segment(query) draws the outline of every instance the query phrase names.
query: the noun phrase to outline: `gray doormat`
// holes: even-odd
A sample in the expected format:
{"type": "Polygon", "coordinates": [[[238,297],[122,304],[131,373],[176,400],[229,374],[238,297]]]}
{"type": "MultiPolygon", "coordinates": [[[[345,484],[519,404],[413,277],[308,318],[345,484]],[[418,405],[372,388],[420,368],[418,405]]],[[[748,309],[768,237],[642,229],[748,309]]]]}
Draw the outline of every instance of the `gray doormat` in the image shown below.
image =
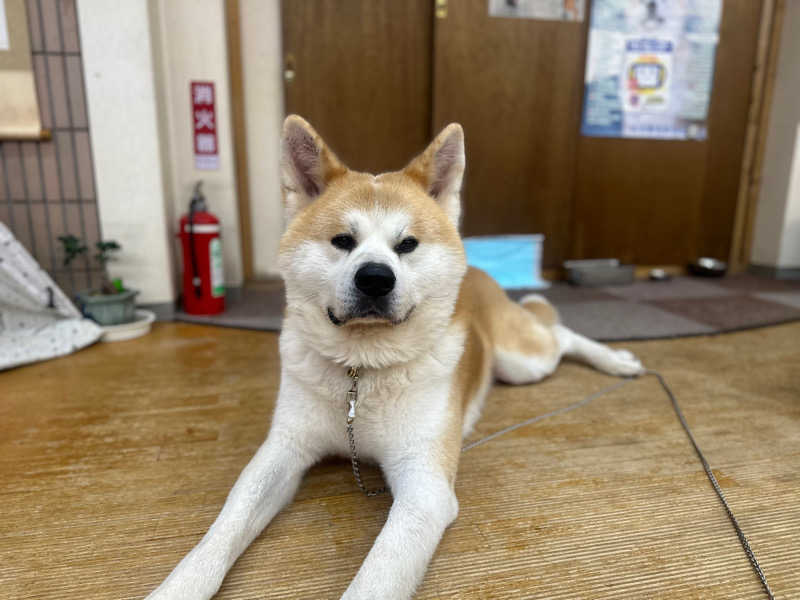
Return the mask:
{"type": "MultiPolygon", "coordinates": [[[[638,281],[630,285],[589,288],[574,287],[563,282],[554,282],[548,290],[533,290],[546,297],[558,308],[564,323],[572,329],[595,339],[607,341],[664,338],[711,334],[776,324],[800,319],[800,281],[783,281],[742,274],[718,279],[705,279],[690,277],[678,277],[666,282],[638,281]]],[[[208,317],[193,316],[179,311],[175,319],[182,321],[248,329],[276,331],[280,329],[284,307],[284,293],[280,283],[247,286],[238,297],[230,298],[224,314],[208,317]]],[[[532,290],[515,290],[509,293],[514,299],[519,298],[532,290]]]]}
{"type": "Polygon", "coordinates": [[[281,327],[285,305],[284,289],[281,280],[272,282],[254,284],[241,289],[237,289],[226,295],[226,309],[222,314],[208,316],[190,315],[179,309],[175,314],[175,320],[185,322],[255,330],[279,331],[281,327]]]}

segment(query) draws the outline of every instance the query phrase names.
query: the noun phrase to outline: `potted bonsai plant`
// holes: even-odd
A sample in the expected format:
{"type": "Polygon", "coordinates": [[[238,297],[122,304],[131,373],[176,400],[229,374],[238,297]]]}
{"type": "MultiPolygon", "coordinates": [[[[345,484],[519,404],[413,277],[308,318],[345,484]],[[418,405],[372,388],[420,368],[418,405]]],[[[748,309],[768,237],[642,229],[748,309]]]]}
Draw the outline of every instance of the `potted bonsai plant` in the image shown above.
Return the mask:
{"type": "MultiPolygon", "coordinates": [[[[103,240],[96,243],[96,252],[93,257],[99,264],[102,270],[102,282],[99,289],[82,291],[76,294],[79,306],[84,315],[92,319],[102,326],[111,326],[132,322],[136,318],[135,303],[135,298],[139,292],[134,290],[125,289],[121,279],[110,280],[107,274],[107,264],[114,259],[114,254],[120,250],[121,246],[114,240],[103,240]]],[[[65,256],[64,261],[64,266],[69,266],[71,262],[88,251],[87,246],[76,236],[70,234],[57,237],[63,246],[65,256]]]]}

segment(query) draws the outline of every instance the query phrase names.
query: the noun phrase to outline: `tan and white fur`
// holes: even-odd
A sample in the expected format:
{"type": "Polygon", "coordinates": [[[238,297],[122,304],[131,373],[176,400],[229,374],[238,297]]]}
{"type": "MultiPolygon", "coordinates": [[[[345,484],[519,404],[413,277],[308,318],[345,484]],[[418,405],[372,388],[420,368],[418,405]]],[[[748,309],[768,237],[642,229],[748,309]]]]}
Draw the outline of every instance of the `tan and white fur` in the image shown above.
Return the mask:
{"type": "Polygon", "coordinates": [[[379,464],[394,500],[387,521],[348,589],[331,592],[346,599],[403,599],[412,597],[445,530],[459,512],[454,486],[463,436],[472,429],[494,377],[513,384],[535,383],[553,372],[563,355],[577,358],[611,375],[630,376],[642,373],[642,365],[631,353],[598,344],[562,326],[554,308],[536,294],[514,304],[487,274],[467,266],[458,231],[461,184],[465,166],[463,131],[452,123],[405,169],[375,176],[348,170],[302,118],[289,116],[283,128],[282,184],[288,225],[280,245],[280,268],[286,285],[287,309],[280,339],[281,382],[269,436],[237,480],[213,526],[149,598],[153,600],[198,600],[213,597],[236,559],[294,494],[306,469],[327,455],[350,456],[345,429],[349,366],[360,366],[359,401],[354,428],[360,457],[379,464]]]}

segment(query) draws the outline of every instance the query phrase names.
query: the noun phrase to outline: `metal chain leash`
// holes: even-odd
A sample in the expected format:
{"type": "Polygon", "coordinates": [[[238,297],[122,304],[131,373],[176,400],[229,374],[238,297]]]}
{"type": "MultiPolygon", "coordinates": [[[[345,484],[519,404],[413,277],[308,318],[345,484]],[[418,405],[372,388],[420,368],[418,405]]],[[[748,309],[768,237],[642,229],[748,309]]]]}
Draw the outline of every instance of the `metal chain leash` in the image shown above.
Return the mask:
{"type": "MultiPolygon", "coordinates": [[[[706,458],[695,439],[673,392],[659,372],[648,369],[645,374],[655,376],[669,399],[681,425],[694,449],[713,488],[719,498],[736,533],[741,545],[762,585],[768,599],[776,600],[764,573],[716,478],[706,458]]],[[[388,492],[387,486],[372,490],[367,489],[363,483],[360,472],[360,461],[357,454],[353,428],[358,398],[359,367],[351,367],[348,371],[348,375],[353,381],[351,388],[347,393],[348,403],[347,430],[351,452],[351,464],[355,480],[360,490],[370,498],[388,492]]],[[[575,403],[512,425],[462,447],[462,453],[516,429],[537,422],[546,418],[566,413],[586,405],[598,398],[623,387],[636,380],[632,378],[604,388],[575,403]]]]}
{"type": "Polygon", "coordinates": [[[350,367],[348,370],[348,375],[352,380],[352,384],[350,389],[347,393],[348,406],[347,425],[347,431],[351,453],[351,464],[354,477],[359,488],[363,493],[369,497],[377,496],[386,493],[389,489],[385,486],[375,489],[368,489],[363,483],[360,470],[360,461],[357,453],[355,439],[353,429],[353,423],[355,419],[358,400],[358,391],[359,371],[359,367],[350,367]]]}
{"type": "Polygon", "coordinates": [[[740,525],[728,503],[726,498],[705,456],[698,445],[693,435],[675,396],[663,377],[658,371],[648,370],[644,373],[655,376],[670,399],[674,410],[701,463],[706,474],[721,502],[735,530],[743,549],[760,581],[769,600],[774,600],[774,596],[763,571],[740,525]]]}

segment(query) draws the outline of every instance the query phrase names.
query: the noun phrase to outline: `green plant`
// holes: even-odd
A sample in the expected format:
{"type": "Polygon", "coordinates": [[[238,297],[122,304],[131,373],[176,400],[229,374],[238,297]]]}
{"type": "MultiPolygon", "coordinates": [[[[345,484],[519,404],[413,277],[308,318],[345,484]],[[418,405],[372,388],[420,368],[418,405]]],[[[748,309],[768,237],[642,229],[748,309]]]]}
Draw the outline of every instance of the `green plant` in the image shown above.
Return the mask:
{"type": "Polygon", "coordinates": [[[86,253],[87,249],[87,246],[83,244],[79,238],[71,234],[60,236],[57,239],[62,243],[64,251],[64,260],[63,265],[68,266],[76,258],[81,255],[86,253]]]}
{"type": "Polygon", "coordinates": [[[114,259],[113,253],[121,249],[121,247],[115,240],[109,240],[107,241],[100,241],[96,243],[97,253],[94,257],[104,268],[108,262],[114,259]]]}
{"type": "MultiPolygon", "coordinates": [[[[124,291],[121,279],[109,280],[106,269],[107,263],[115,259],[114,254],[121,249],[120,244],[114,240],[102,240],[95,243],[96,252],[93,257],[101,267],[103,276],[100,292],[105,295],[114,294],[124,291]]],[[[71,234],[65,235],[57,237],[62,244],[64,251],[64,266],[69,266],[73,260],[87,252],[88,248],[81,239],[71,234]]]]}

